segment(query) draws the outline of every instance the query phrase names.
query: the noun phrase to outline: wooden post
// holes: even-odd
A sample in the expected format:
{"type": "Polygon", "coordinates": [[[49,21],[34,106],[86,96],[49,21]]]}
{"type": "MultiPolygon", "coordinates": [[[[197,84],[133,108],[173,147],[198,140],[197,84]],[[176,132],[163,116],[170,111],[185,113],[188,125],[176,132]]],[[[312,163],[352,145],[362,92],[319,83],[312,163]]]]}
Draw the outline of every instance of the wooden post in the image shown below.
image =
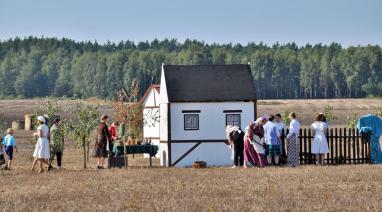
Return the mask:
{"type": "Polygon", "coordinates": [[[337,146],[338,142],[338,130],[339,129],[335,128],[335,136],[336,134],[335,139],[335,160],[336,158],[335,162],[337,165],[338,161],[338,144],[337,146]]]}
{"type": "MultiPolygon", "coordinates": [[[[329,147],[329,142],[331,139],[331,134],[329,134],[329,129],[326,129],[326,136],[328,145],[329,147]]],[[[330,155],[329,157],[330,153],[329,151],[326,155],[326,164],[329,165],[330,163],[330,159],[329,161],[330,155]]]]}
{"type": "Polygon", "coordinates": [[[360,146],[359,141],[359,139],[355,139],[356,143],[356,147],[357,157],[357,163],[358,163],[362,162],[360,160],[360,149],[359,144],[360,146]]]}
{"type": "MultiPolygon", "coordinates": [[[[354,165],[356,162],[356,149],[355,145],[356,141],[355,143],[355,137],[353,137],[352,140],[352,144],[353,154],[353,158],[352,158],[354,165]]],[[[355,130],[353,128],[352,132],[354,136],[355,133],[355,130]]]]}
{"type": "Polygon", "coordinates": [[[346,150],[347,144],[346,146],[348,139],[349,137],[350,139],[351,135],[349,133],[347,137],[347,131],[345,127],[344,130],[344,135],[342,143],[343,143],[342,146],[343,144],[344,159],[344,164],[348,163],[347,162],[347,148],[346,150]]]}
{"type": "Polygon", "coordinates": [[[306,145],[307,139],[307,131],[305,127],[304,132],[304,138],[303,142],[304,150],[304,155],[303,153],[304,157],[304,164],[308,163],[307,162],[307,143],[306,145]]]}
{"type": "Polygon", "coordinates": [[[300,165],[302,165],[302,158],[303,152],[302,148],[303,144],[302,145],[303,141],[303,132],[301,128],[300,129],[299,138],[300,146],[299,144],[300,148],[300,156],[299,154],[300,161],[300,165]]]}
{"type": "Polygon", "coordinates": [[[313,156],[311,152],[312,140],[312,133],[310,127],[308,130],[308,136],[307,140],[308,144],[307,146],[308,150],[307,148],[308,156],[308,163],[311,164],[317,160],[315,157],[316,156],[313,156]]]}
{"type": "Polygon", "coordinates": [[[128,160],[127,155],[126,144],[124,140],[123,144],[124,150],[124,154],[125,168],[129,167],[128,166],[128,160]]]}
{"type": "Polygon", "coordinates": [[[352,133],[352,129],[349,128],[348,131],[349,139],[347,140],[348,152],[348,162],[349,164],[353,163],[351,161],[351,141],[355,135],[356,134],[352,133]]]}
{"type": "MultiPolygon", "coordinates": [[[[340,128],[340,139],[337,141],[339,141],[338,143],[339,147],[338,152],[339,150],[339,158],[338,158],[340,162],[341,165],[342,163],[344,158],[342,157],[344,157],[342,153],[342,149],[341,140],[343,139],[342,134],[342,128],[340,128]]],[[[345,131],[346,133],[346,130],[345,131]]]]}
{"type": "MultiPolygon", "coordinates": [[[[330,158],[331,164],[334,164],[334,148],[333,144],[334,140],[333,128],[331,128],[330,131],[331,138],[330,141],[330,158]]],[[[336,134],[335,136],[337,136],[336,134]]]]}
{"type": "Polygon", "coordinates": [[[362,159],[362,163],[365,163],[366,162],[365,153],[365,142],[362,142],[362,140],[358,135],[358,131],[356,131],[357,135],[357,139],[360,140],[361,140],[361,149],[362,159]]]}
{"type": "Polygon", "coordinates": [[[83,163],[83,168],[86,169],[87,168],[86,159],[86,140],[83,136],[82,138],[83,152],[83,158],[84,156],[83,160],[84,158],[83,163]]]}

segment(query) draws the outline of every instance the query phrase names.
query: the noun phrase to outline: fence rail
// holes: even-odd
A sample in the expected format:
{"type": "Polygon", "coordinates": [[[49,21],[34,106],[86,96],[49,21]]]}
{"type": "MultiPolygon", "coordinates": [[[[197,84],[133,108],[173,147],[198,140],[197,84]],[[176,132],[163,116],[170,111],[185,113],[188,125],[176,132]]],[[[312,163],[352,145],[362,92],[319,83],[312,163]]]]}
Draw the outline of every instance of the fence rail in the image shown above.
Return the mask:
{"type": "MultiPolygon", "coordinates": [[[[365,141],[369,139],[358,134],[358,130],[351,128],[329,128],[326,133],[330,152],[326,156],[326,163],[335,165],[340,164],[353,164],[370,163],[370,143],[365,141]]],[[[311,153],[311,148],[314,136],[314,132],[310,129],[304,128],[306,129],[300,129],[300,134],[298,138],[300,142],[300,164],[312,164],[316,162],[316,158],[314,154],[311,153]]],[[[283,148],[282,150],[284,158],[286,158],[286,154],[285,150],[287,144],[286,139],[289,129],[282,131],[281,140],[283,148]]]]}

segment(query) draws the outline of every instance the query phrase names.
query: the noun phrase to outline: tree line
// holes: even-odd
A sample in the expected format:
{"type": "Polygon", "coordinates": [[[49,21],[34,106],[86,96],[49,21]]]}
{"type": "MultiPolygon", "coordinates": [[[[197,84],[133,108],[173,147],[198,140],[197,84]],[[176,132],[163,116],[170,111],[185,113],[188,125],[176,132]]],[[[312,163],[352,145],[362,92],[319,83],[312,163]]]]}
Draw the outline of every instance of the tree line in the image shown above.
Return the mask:
{"type": "Polygon", "coordinates": [[[119,88],[130,88],[133,79],[137,79],[139,86],[139,96],[143,95],[146,88],[152,83],[159,83],[160,77],[161,64],[237,64],[250,62],[257,96],[262,99],[305,98],[357,98],[371,96],[382,96],[382,48],[377,45],[360,46],[343,48],[339,43],[298,46],[294,43],[267,45],[262,43],[234,44],[209,44],[195,40],[187,40],[181,43],[174,39],[157,40],[135,43],[131,41],[122,41],[118,43],[108,42],[104,44],[99,44],[95,41],[78,42],[70,39],[44,38],[28,37],[23,39],[17,38],[0,41],[0,97],[5,98],[14,97],[27,98],[51,96],[60,97],[64,96],[78,98],[98,97],[104,99],[111,99],[119,88]]]}

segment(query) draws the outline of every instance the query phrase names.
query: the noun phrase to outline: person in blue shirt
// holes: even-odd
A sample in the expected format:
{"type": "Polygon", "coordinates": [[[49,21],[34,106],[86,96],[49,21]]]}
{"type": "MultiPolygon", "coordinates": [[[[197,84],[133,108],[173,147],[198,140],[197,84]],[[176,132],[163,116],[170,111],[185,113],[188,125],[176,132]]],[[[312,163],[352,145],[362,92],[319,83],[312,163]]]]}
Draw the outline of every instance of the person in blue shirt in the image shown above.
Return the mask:
{"type": "Polygon", "coordinates": [[[10,170],[11,169],[11,165],[13,157],[13,151],[15,151],[17,153],[16,141],[14,135],[14,130],[11,128],[10,127],[7,131],[7,134],[3,139],[2,143],[4,146],[5,151],[8,157],[8,161],[6,167],[6,169],[10,170]]]}

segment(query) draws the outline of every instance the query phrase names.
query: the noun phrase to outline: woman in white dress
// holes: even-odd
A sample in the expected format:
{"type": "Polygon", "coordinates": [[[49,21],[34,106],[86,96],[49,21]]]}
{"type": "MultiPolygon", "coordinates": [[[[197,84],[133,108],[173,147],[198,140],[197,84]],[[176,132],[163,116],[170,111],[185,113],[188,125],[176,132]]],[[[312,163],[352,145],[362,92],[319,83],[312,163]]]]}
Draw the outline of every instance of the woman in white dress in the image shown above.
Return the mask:
{"type": "Polygon", "coordinates": [[[36,119],[38,119],[39,125],[37,129],[37,132],[33,134],[38,136],[38,140],[36,144],[33,156],[35,158],[33,162],[31,170],[33,171],[37,161],[39,161],[40,167],[40,174],[43,170],[43,164],[47,164],[47,168],[49,166],[48,161],[50,157],[49,147],[49,143],[47,137],[48,137],[49,129],[47,125],[45,125],[46,119],[42,116],[40,116],[36,119]]]}
{"type": "Polygon", "coordinates": [[[326,132],[328,128],[328,124],[325,122],[326,118],[325,118],[324,114],[321,113],[317,115],[316,120],[317,121],[312,124],[312,127],[314,131],[314,139],[312,144],[312,148],[311,152],[316,155],[317,163],[322,165],[323,163],[324,165],[324,160],[325,154],[329,153],[329,149],[327,140],[326,136],[326,132]]]}

